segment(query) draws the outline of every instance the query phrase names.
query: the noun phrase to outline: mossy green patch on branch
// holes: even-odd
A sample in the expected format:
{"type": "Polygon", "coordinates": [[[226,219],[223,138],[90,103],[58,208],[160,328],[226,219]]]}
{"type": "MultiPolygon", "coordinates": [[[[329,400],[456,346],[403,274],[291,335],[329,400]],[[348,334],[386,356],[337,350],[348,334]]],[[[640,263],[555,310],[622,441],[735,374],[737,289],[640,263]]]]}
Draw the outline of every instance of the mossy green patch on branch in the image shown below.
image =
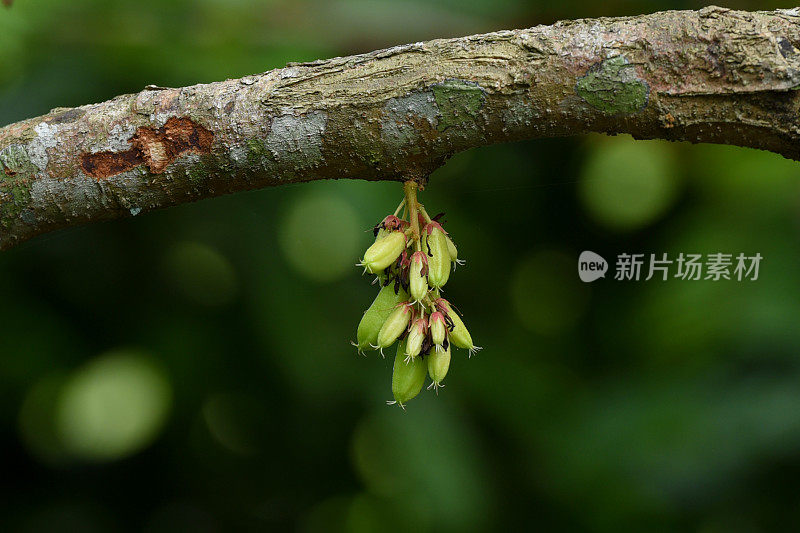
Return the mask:
{"type": "Polygon", "coordinates": [[[247,160],[249,164],[255,164],[260,163],[271,155],[267,147],[261,139],[252,138],[246,140],[247,150],[247,160]]]}
{"type": "Polygon", "coordinates": [[[0,228],[9,228],[15,224],[20,214],[30,203],[30,187],[27,179],[23,178],[17,179],[8,179],[4,182],[0,180],[0,228]]]}
{"type": "Polygon", "coordinates": [[[22,211],[30,203],[30,183],[34,179],[35,169],[23,147],[19,145],[11,145],[0,151],[0,227],[9,228],[14,224],[22,211]]]}
{"type": "Polygon", "coordinates": [[[207,172],[204,166],[199,164],[193,166],[188,169],[187,176],[189,183],[193,186],[197,186],[203,183],[207,180],[208,176],[207,172]]]}
{"type": "Polygon", "coordinates": [[[575,87],[576,92],[580,97],[594,108],[611,115],[636,113],[644,109],[648,103],[649,89],[648,84],[637,76],[634,66],[624,56],[615,56],[591,67],[585,76],[579,79],[575,87]]]}
{"type": "Polygon", "coordinates": [[[477,117],[485,101],[485,94],[483,89],[475,83],[459,80],[448,80],[442,83],[431,86],[434,95],[435,101],[440,113],[440,117],[437,129],[441,131],[477,117]]]}
{"type": "Polygon", "coordinates": [[[380,132],[374,133],[370,129],[370,123],[358,121],[354,123],[348,139],[352,147],[352,153],[368,167],[375,167],[381,163],[384,158],[380,141],[380,132]]]}

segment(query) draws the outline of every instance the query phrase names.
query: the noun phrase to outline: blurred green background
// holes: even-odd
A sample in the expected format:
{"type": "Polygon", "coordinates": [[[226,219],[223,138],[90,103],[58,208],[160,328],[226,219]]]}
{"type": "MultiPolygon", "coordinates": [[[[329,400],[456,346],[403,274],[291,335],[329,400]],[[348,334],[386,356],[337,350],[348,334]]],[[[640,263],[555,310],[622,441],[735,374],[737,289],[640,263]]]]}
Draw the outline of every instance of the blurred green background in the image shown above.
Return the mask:
{"type": "MultiPolygon", "coordinates": [[[[306,184],[240,194],[48,235],[0,255],[0,529],[7,531],[429,531],[538,530],[731,532],[797,529],[800,524],[800,326],[800,165],[771,154],[741,149],[591,136],[494,146],[459,154],[433,176],[423,199],[432,212],[443,211],[467,266],[457,271],[446,288],[484,351],[470,360],[457,351],[442,394],[424,393],[403,411],[384,405],[390,397],[391,358],[359,357],[348,343],[375,290],[353,265],[372,240],[369,231],[402,197],[399,184],[349,181],[306,184]],[[761,253],[764,258],[758,281],[578,281],[576,258],[586,248],[613,260],[620,253],[761,253]]],[[[16,0],[11,9],[0,9],[0,124],[140,90],[147,84],[178,86],[256,73],[296,61],[357,53],[406,42],[548,23],[560,19],[703,7],[696,2],[460,0],[415,1],[229,0],[16,0]]],[[[791,7],[790,3],[734,2],[728,6],[751,9],[791,7]]]]}

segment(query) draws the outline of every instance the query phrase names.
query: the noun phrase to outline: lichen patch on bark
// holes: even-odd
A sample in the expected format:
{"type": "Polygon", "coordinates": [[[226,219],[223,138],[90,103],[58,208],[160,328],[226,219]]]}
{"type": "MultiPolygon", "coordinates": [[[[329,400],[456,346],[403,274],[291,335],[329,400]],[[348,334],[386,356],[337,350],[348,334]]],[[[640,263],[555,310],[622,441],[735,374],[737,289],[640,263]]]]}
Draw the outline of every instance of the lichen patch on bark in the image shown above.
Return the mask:
{"type": "Polygon", "coordinates": [[[434,95],[432,91],[417,91],[404,96],[393,98],[387,101],[383,109],[383,117],[381,123],[381,137],[388,149],[396,151],[406,150],[408,146],[413,146],[420,134],[422,124],[427,122],[431,129],[436,122],[439,112],[434,95]]]}
{"type": "Polygon", "coordinates": [[[58,144],[56,137],[58,127],[45,122],[41,122],[34,127],[36,135],[30,142],[27,147],[27,152],[30,160],[40,171],[44,172],[49,162],[48,149],[53,148],[58,144]]]}
{"type": "Polygon", "coordinates": [[[618,55],[605,60],[592,66],[586,74],[578,80],[575,88],[578,95],[594,108],[611,115],[624,114],[632,114],[643,110],[647,105],[649,93],[649,85],[637,76],[634,65],[629,62],[624,56],[618,55]]]}
{"type": "Polygon", "coordinates": [[[291,171],[306,169],[318,164],[323,160],[322,145],[327,122],[327,114],[319,111],[314,111],[302,115],[286,114],[278,116],[273,120],[266,141],[266,147],[276,159],[280,159],[289,166],[291,171]]]}
{"type": "Polygon", "coordinates": [[[170,117],[161,128],[139,127],[130,141],[131,148],[123,151],[109,151],[80,154],[82,172],[97,179],[105,179],[143,164],[154,174],[160,174],[181,155],[187,153],[210,153],[214,138],[213,132],[185,117],[170,117]]]}
{"type": "Polygon", "coordinates": [[[64,124],[75,122],[86,114],[86,110],[81,108],[70,108],[66,109],[60,109],[58,113],[44,121],[51,125],[64,124]]]}
{"type": "Polygon", "coordinates": [[[438,130],[443,131],[448,128],[476,118],[485,101],[485,94],[483,89],[476,83],[460,80],[448,80],[440,84],[432,85],[432,89],[435,100],[441,116],[438,125],[438,130]]]}
{"type": "Polygon", "coordinates": [[[18,144],[13,144],[0,151],[0,165],[6,176],[14,176],[18,174],[23,174],[29,177],[33,177],[35,170],[34,166],[30,161],[27,153],[24,147],[18,144]]]}

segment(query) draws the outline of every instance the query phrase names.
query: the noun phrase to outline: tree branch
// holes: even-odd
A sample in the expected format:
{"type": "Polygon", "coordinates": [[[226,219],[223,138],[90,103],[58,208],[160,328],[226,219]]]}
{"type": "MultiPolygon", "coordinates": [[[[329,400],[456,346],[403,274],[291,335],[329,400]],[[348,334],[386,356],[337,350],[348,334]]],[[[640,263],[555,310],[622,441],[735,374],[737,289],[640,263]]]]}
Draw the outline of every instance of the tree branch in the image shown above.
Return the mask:
{"type": "Polygon", "coordinates": [[[153,87],[97,104],[63,110],[0,128],[0,249],[5,249],[41,233],[96,220],[110,219],[232,192],[301,181],[346,178],[422,181],[455,152],[490,143],[591,132],[630,133],[635,137],[731,144],[769,150],[800,161],[800,26],[800,9],[752,13],[712,7],[697,11],[675,11],[635,17],[580,20],[533,28],[411,44],[356,56],[299,64],[244,78],[182,88],[153,87]]]}

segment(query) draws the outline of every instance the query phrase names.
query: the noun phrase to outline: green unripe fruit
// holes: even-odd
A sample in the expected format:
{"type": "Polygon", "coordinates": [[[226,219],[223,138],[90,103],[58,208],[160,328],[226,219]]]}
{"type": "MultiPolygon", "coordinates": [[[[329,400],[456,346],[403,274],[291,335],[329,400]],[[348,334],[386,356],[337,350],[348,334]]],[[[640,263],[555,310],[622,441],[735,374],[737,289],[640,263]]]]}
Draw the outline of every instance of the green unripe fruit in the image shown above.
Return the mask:
{"type": "Polygon", "coordinates": [[[454,271],[457,265],[461,265],[466,264],[464,260],[458,258],[458,252],[456,247],[449,235],[445,235],[448,247],[448,250],[454,271]]]}
{"type": "Polygon", "coordinates": [[[436,388],[438,393],[438,388],[444,386],[441,384],[448,372],[451,359],[451,349],[448,344],[447,348],[439,351],[433,350],[426,357],[428,372],[432,381],[432,386],[436,388]]]}
{"type": "Polygon", "coordinates": [[[365,267],[366,270],[371,273],[376,273],[383,270],[396,261],[406,246],[406,239],[405,234],[401,231],[392,231],[389,234],[373,243],[366,251],[360,265],[365,267]]]}
{"type": "Polygon", "coordinates": [[[444,316],[441,312],[437,311],[430,315],[429,322],[429,326],[431,334],[431,338],[434,345],[440,347],[444,344],[446,337],[446,329],[447,327],[445,321],[444,316]]]}
{"type": "Polygon", "coordinates": [[[406,340],[406,351],[405,351],[407,358],[415,358],[420,354],[422,346],[426,336],[427,328],[426,320],[423,318],[418,318],[412,324],[406,340]]]}
{"type": "Polygon", "coordinates": [[[428,263],[428,281],[431,286],[435,288],[441,288],[446,284],[449,278],[451,266],[450,254],[447,244],[446,235],[439,225],[435,223],[430,223],[427,229],[427,245],[430,256],[428,263]]]}
{"type": "Polygon", "coordinates": [[[470,334],[460,317],[455,312],[449,315],[454,324],[454,328],[450,333],[449,338],[455,346],[465,349],[471,349],[473,346],[473,342],[470,334]]]}
{"type": "Polygon", "coordinates": [[[448,338],[452,344],[457,347],[469,350],[470,356],[483,348],[474,345],[470,334],[463,322],[456,312],[452,308],[447,300],[441,298],[436,301],[436,306],[443,311],[452,322],[454,327],[449,333],[448,338]]]}
{"type": "Polygon", "coordinates": [[[370,306],[364,313],[357,329],[357,343],[353,343],[358,349],[361,352],[377,343],[379,331],[386,320],[399,303],[405,301],[407,298],[405,291],[401,288],[396,295],[392,284],[382,287],[370,306]]]}
{"type": "Polygon", "coordinates": [[[409,401],[418,395],[424,384],[426,376],[427,366],[425,361],[420,357],[416,357],[405,363],[405,342],[399,342],[396,357],[394,363],[392,379],[392,391],[395,401],[402,407],[409,401]]]}
{"type": "Polygon", "coordinates": [[[454,243],[450,237],[447,234],[445,237],[449,254],[451,261],[458,261],[458,254],[457,249],[454,243]]]}
{"type": "Polygon", "coordinates": [[[416,303],[420,301],[428,294],[428,283],[426,278],[428,266],[427,256],[424,252],[418,251],[412,255],[409,270],[409,291],[412,298],[416,303]]]}
{"type": "Polygon", "coordinates": [[[395,342],[398,338],[406,329],[409,323],[412,312],[412,306],[405,302],[394,308],[381,327],[374,347],[382,350],[395,342]]]}

